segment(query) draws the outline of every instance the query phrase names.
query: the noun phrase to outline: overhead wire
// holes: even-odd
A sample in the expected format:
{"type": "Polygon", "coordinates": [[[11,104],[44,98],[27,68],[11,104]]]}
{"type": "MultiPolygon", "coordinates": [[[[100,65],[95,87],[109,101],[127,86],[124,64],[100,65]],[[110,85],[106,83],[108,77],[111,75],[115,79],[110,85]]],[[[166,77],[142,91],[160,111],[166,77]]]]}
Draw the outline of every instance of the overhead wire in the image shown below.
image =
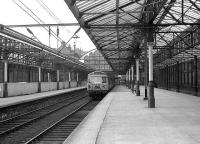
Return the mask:
{"type": "MultiPolygon", "coordinates": [[[[17,1],[19,2],[26,8],[24,8],[20,5],[14,0],[11,0],[27,14],[39,24],[45,24],[43,20],[38,17],[29,7],[20,0],[17,1]]],[[[37,0],[37,1],[43,9],[45,9],[46,12],[58,23],[62,23],[58,17],[53,13],[45,3],[40,0],[37,0]]],[[[42,26],[46,31],[50,33],[51,30],[53,36],[61,42],[65,41],[63,40],[59,37],[58,38],[59,31],[57,26],[57,34],[52,31],[52,30],[47,28],[43,26],[42,26]]],[[[80,26],[76,31],[70,38],[66,43],[67,44],[72,38],[81,28],[80,26]]]]}
{"type": "MultiPolygon", "coordinates": [[[[37,22],[39,23],[37,19],[36,19],[30,14],[21,6],[17,3],[16,4],[15,0],[11,0],[19,7],[27,14],[31,17],[37,22]]],[[[35,39],[41,43],[41,42],[33,33],[27,26],[26,28],[27,30],[35,39]]]]}
{"type": "MultiPolygon", "coordinates": [[[[11,1],[15,4],[28,15],[33,19],[39,24],[42,24],[28,12],[26,11],[28,10],[26,10],[14,0],[11,1]]],[[[27,31],[34,36],[33,32],[27,27],[26,26],[27,31]]],[[[21,3],[33,13],[35,12],[32,12],[29,8],[25,6],[26,5],[22,3],[24,2],[22,2],[19,0],[17,0],[21,3]]],[[[42,26],[44,29],[48,31],[49,30],[45,28],[47,27],[42,26]]],[[[38,40],[36,36],[36,38],[40,43],[39,38],[38,40]]],[[[34,14],[38,19],[40,17],[38,17],[34,14]]],[[[42,21],[42,20],[41,19],[41,21],[42,21]]],[[[61,40],[62,40],[62,39],[61,38],[61,40]]]]}
{"type": "MultiPolygon", "coordinates": [[[[66,43],[67,45],[69,42],[76,34],[77,33],[80,31],[81,27],[79,27],[76,31],[70,38],[66,43]]],[[[58,51],[60,52],[64,47],[63,47],[58,51]]]]}
{"type": "MultiPolygon", "coordinates": [[[[41,0],[37,0],[37,1],[40,5],[52,18],[58,23],[64,23],[53,13],[55,12],[51,12],[53,11],[41,0]]],[[[67,32],[71,34],[71,33],[68,29],[67,30],[65,26],[64,28],[67,32]]]]}
{"type": "MultiPolygon", "coordinates": [[[[15,4],[27,14],[39,24],[43,23],[44,25],[44,23],[35,13],[22,2],[19,0],[17,1],[19,2],[26,8],[25,10],[22,6],[18,4],[15,0],[12,0],[14,4],[15,4]],[[33,14],[33,15],[31,15],[27,10],[26,10],[27,9],[33,14]],[[34,15],[36,17],[33,17],[33,16],[34,15]]],[[[55,33],[51,30],[52,34],[54,37],[55,38],[57,39],[57,37],[55,33]]],[[[49,31],[49,29],[45,28],[47,27],[42,26],[48,33],[49,31]]],[[[58,39],[59,41],[63,41],[59,36],[58,39]]]]}
{"type": "MultiPolygon", "coordinates": [[[[31,9],[20,0],[18,0],[21,4],[33,14],[41,23],[45,24],[45,22],[40,19],[31,9]]],[[[53,32],[50,28],[49,31],[46,27],[45,29],[50,33],[52,32],[52,34],[57,40],[57,36],[55,32],[53,32]]],[[[63,41],[59,36],[58,39],[59,41],[63,41]]],[[[40,24],[40,23],[39,22],[39,24],[40,24]]]]}
{"type": "MultiPolygon", "coordinates": [[[[51,12],[53,11],[41,0],[37,0],[37,1],[44,10],[58,23],[64,23],[53,13],[55,12],[51,12]]],[[[80,31],[81,27],[80,27],[76,30],[74,34],[73,34],[65,27],[61,27],[64,28],[69,34],[70,32],[71,36],[67,42],[65,43],[68,44],[69,42],[74,36],[75,35],[80,31]]]]}
{"type": "MultiPolygon", "coordinates": [[[[56,16],[49,8],[45,3],[42,2],[44,1],[38,0],[36,2],[50,15],[56,22],[57,23],[63,23],[59,20],[58,16],[57,18],[56,16]]],[[[59,28],[57,25],[57,38],[59,35],[59,28]]],[[[57,49],[58,47],[58,39],[57,41],[57,49]]],[[[68,33],[70,32],[68,31],[67,31],[68,33]]]]}
{"type": "MultiPolygon", "coordinates": [[[[41,0],[37,0],[37,1],[44,10],[58,23],[64,23],[53,13],[55,12],[51,12],[53,11],[41,0]]],[[[74,34],[71,34],[71,32],[67,29],[65,28],[67,27],[63,27],[65,30],[72,35],[66,43],[67,45],[69,42],[76,33],[78,33],[78,30],[79,32],[81,28],[79,27],[74,34]]],[[[63,48],[62,48],[58,51],[60,52],[63,48]]],[[[58,30],[58,27],[57,28],[58,30]]]]}
{"type": "Polygon", "coordinates": [[[14,3],[20,8],[27,14],[32,18],[38,23],[40,24],[40,21],[39,23],[37,19],[36,19],[29,13],[21,6],[14,0],[12,0],[13,2],[14,3]]]}

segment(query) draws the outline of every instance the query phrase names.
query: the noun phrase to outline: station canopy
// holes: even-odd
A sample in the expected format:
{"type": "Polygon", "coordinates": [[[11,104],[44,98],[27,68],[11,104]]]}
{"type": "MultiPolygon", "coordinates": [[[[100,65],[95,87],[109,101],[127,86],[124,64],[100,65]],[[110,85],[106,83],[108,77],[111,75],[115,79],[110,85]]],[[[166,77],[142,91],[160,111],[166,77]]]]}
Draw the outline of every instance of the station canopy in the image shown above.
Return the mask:
{"type": "Polygon", "coordinates": [[[61,52],[51,48],[22,34],[11,29],[3,25],[0,25],[0,60],[6,60],[6,59],[10,62],[16,64],[20,64],[34,66],[34,67],[41,66],[42,68],[51,69],[55,69],[59,67],[61,70],[61,66],[64,65],[68,67],[68,68],[85,71],[89,72],[94,70],[93,69],[78,60],[67,55],[61,53],[61,52]]]}
{"type": "Polygon", "coordinates": [[[112,69],[120,74],[124,74],[131,65],[134,64],[135,59],[139,58],[142,63],[144,62],[145,47],[146,43],[145,41],[153,43],[154,47],[153,54],[154,52],[154,66],[162,66],[182,60],[187,60],[195,56],[199,56],[200,52],[198,46],[193,45],[189,42],[195,32],[199,27],[200,23],[199,21],[200,15],[200,1],[196,0],[64,0],[82,27],[110,65],[111,65],[112,69]],[[175,46],[177,41],[182,41],[184,46],[185,47],[175,46]],[[185,42],[185,37],[190,33],[190,39],[185,42]]]}

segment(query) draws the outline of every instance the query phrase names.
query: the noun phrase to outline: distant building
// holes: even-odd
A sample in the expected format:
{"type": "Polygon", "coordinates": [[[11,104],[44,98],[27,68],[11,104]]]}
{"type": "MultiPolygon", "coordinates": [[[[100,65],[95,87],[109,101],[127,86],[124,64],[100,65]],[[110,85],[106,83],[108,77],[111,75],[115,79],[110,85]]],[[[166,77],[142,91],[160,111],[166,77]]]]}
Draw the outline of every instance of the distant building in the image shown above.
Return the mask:
{"type": "Polygon", "coordinates": [[[92,68],[97,69],[95,70],[106,71],[112,71],[111,67],[110,66],[99,51],[97,50],[93,52],[92,52],[87,56],[84,57],[84,63],[91,67],[92,68]]]}
{"type": "Polygon", "coordinates": [[[75,48],[75,51],[74,48],[71,47],[71,45],[66,45],[66,43],[64,42],[62,42],[60,47],[58,48],[58,52],[59,51],[64,54],[74,57],[79,59],[85,52],[82,50],[78,48],[75,48]]]}
{"type": "MultiPolygon", "coordinates": [[[[91,67],[92,68],[97,69],[95,70],[106,71],[112,71],[111,67],[110,66],[106,61],[99,51],[97,50],[95,51],[90,53],[84,57],[84,63],[91,67]]],[[[58,48],[58,52],[59,51],[64,54],[80,59],[82,55],[84,55],[85,52],[82,50],[78,48],[75,48],[75,51],[74,50],[70,45],[66,45],[66,43],[64,42],[62,42],[60,47],[58,48]]]]}

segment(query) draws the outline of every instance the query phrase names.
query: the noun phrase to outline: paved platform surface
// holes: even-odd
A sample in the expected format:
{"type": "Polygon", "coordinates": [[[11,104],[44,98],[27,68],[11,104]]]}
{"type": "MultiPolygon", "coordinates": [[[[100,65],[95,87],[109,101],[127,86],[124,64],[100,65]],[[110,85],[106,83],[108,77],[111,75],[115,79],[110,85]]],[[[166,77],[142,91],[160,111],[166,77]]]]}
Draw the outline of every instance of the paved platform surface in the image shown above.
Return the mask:
{"type": "Polygon", "coordinates": [[[61,90],[51,91],[39,93],[36,93],[27,95],[19,96],[4,98],[0,98],[0,108],[4,107],[8,107],[9,106],[18,104],[23,103],[30,101],[31,101],[44,98],[47,97],[55,96],[56,95],[66,93],[73,91],[80,90],[80,89],[84,89],[86,87],[77,87],[73,88],[63,89],[61,90]]]}
{"type": "Polygon", "coordinates": [[[67,144],[200,144],[200,98],[191,95],[173,92],[165,90],[159,89],[155,89],[156,108],[147,108],[147,101],[143,101],[144,95],[144,87],[140,87],[141,91],[141,96],[136,96],[128,89],[122,86],[116,86],[103,100],[81,124],[77,128],[72,134],[64,143],[67,144]]]}

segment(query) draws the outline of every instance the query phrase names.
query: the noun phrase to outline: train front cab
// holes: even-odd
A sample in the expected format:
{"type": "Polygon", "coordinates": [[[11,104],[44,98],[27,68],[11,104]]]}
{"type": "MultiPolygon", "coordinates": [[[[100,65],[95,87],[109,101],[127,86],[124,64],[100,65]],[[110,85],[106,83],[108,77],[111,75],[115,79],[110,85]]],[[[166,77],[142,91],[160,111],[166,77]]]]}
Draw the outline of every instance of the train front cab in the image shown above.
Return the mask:
{"type": "Polygon", "coordinates": [[[94,99],[96,99],[103,98],[103,97],[107,92],[109,89],[109,81],[107,76],[105,75],[90,75],[88,76],[88,80],[87,87],[88,93],[90,96],[91,97],[94,99]]]}

